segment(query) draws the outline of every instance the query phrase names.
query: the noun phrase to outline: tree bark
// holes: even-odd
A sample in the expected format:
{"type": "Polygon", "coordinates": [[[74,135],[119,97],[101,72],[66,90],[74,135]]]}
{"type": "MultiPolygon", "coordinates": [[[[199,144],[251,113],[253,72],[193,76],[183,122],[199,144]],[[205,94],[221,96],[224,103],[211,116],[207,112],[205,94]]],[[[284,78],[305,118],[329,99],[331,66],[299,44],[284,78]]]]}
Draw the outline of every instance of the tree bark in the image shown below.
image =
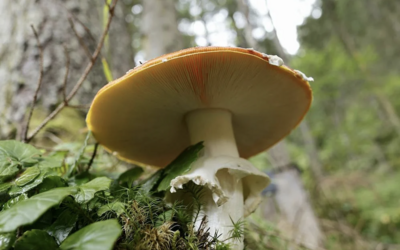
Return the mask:
{"type": "Polygon", "coordinates": [[[274,166],[275,172],[272,177],[272,181],[277,187],[277,191],[275,195],[263,203],[261,207],[264,216],[271,221],[275,222],[283,234],[287,237],[312,249],[318,249],[322,246],[323,240],[323,234],[320,228],[319,223],[309,200],[308,194],[303,185],[301,179],[300,174],[298,170],[291,160],[285,141],[281,141],[268,151],[270,162],[274,166]],[[276,205],[279,209],[274,209],[276,205]]]}
{"type": "MultiPolygon", "coordinates": [[[[66,57],[64,53],[63,44],[67,48],[70,59],[70,69],[67,87],[67,94],[82,73],[89,60],[68,22],[69,13],[80,19],[90,31],[97,40],[102,31],[102,17],[104,1],[87,1],[71,0],[67,1],[47,0],[14,0],[12,1],[0,1],[0,13],[2,20],[0,31],[0,60],[0,138],[10,138],[20,129],[27,109],[31,104],[39,75],[39,51],[30,26],[32,24],[39,33],[39,39],[43,48],[44,66],[44,75],[41,89],[39,93],[37,107],[48,112],[58,103],[62,100],[63,80],[66,69],[66,57]]],[[[94,68],[72,103],[89,104],[97,90],[107,83],[103,73],[100,60],[99,59],[94,68]]],[[[75,21],[75,29],[92,53],[97,42],[88,35],[83,26],[75,21]]],[[[129,34],[120,32],[119,41],[129,39],[129,34]]],[[[115,53],[122,61],[128,53],[115,53]]],[[[123,17],[118,19],[121,27],[126,24],[123,17]]],[[[116,11],[117,17],[122,11],[116,11]]],[[[123,49],[129,51],[130,47],[123,49]]],[[[113,23],[114,27],[119,25],[113,23]]]]}
{"type": "Polygon", "coordinates": [[[175,7],[175,0],[147,0],[143,2],[142,26],[143,40],[143,45],[146,59],[149,60],[167,53],[183,49],[183,42],[182,37],[178,29],[177,17],[175,7]]]}

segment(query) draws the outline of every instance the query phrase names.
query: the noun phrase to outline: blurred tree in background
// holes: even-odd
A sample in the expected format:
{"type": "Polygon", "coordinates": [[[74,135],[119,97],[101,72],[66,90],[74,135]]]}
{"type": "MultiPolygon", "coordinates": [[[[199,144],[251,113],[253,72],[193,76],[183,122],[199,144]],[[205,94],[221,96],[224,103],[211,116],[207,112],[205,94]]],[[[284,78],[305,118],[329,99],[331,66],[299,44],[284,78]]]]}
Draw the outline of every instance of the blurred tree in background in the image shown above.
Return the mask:
{"type": "MultiPolygon", "coordinates": [[[[275,175],[272,188],[266,190],[266,203],[248,220],[247,249],[287,249],[288,242],[306,243],[307,234],[316,237],[321,249],[400,249],[400,160],[399,156],[400,124],[400,34],[400,2],[396,0],[371,0],[357,1],[335,0],[285,0],[286,6],[277,14],[282,15],[301,5],[310,6],[297,30],[300,46],[296,53],[289,53],[278,37],[281,31],[275,24],[273,9],[268,7],[274,0],[121,0],[117,6],[114,19],[100,56],[76,97],[71,101],[77,108],[67,108],[43,130],[32,143],[43,148],[52,148],[60,144],[83,138],[84,120],[88,105],[99,88],[108,83],[104,71],[104,62],[108,62],[111,75],[116,79],[142,61],[173,51],[188,47],[216,45],[250,47],[265,53],[281,56],[290,67],[299,69],[316,79],[312,84],[314,95],[313,105],[305,120],[279,147],[251,159],[256,166],[275,175]],[[296,191],[301,190],[301,199],[307,205],[298,207],[294,201],[300,197],[297,192],[286,191],[292,182],[281,177],[291,173],[299,185],[291,187],[296,191]],[[310,216],[299,224],[305,206],[310,216]],[[304,229],[311,220],[314,230],[304,229]],[[285,198],[293,203],[280,203],[280,197],[285,198]]],[[[24,114],[32,99],[39,72],[39,52],[29,26],[33,24],[37,28],[44,51],[44,82],[32,123],[33,128],[63,100],[63,82],[68,57],[70,61],[68,83],[77,81],[95,48],[96,42],[104,25],[103,1],[12,0],[0,2],[0,12],[2,16],[0,56],[0,134],[2,139],[20,137],[24,114]],[[82,40],[87,46],[87,52],[81,44],[82,40]],[[66,58],[63,46],[69,54],[66,58]]],[[[121,169],[114,166],[121,163],[99,150],[109,162],[97,170],[114,174],[121,169]]],[[[67,84],[67,90],[73,87],[67,84]]]]}

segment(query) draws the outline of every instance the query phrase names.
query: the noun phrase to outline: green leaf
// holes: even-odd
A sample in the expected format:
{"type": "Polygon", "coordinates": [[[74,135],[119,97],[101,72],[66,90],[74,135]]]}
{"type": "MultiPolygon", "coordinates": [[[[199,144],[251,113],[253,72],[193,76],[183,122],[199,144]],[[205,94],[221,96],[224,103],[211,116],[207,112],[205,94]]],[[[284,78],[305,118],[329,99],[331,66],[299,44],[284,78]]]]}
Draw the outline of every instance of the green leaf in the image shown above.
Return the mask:
{"type": "Polygon", "coordinates": [[[38,165],[42,168],[58,168],[63,166],[63,161],[65,157],[66,152],[57,152],[57,153],[47,157],[37,159],[39,160],[38,165]]]}
{"type": "Polygon", "coordinates": [[[147,193],[148,193],[155,189],[155,187],[157,187],[161,179],[163,173],[163,169],[161,169],[156,172],[148,178],[144,180],[141,184],[141,189],[147,193]]]}
{"type": "Polygon", "coordinates": [[[65,240],[68,236],[74,227],[78,219],[78,214],[68,209],[66,209],[60,214],[55,222],[46,230],[48,234],[54,237],[59,244],[65,240]]]}
{"type": "Polygon", "coordinates": [[[29,197],[25,194],[21,194],[23,195],[18,196],[7,201],[3,206],[3,211],[8,209],[10,208],[17,203],[23,200],[29,199],[27,198],[29,197]]]}
{"type": "Polygon", "coordinates": [[[53,150],[58,151],[67,151],[75,153],[81,148],[81,144],[77,142],[69,142],[67,143],[63,143],[56,145],[53,149],[53,150]]]}
{"type": "Polygon", "coordinates": [[[40,193],[48,191],[54,189],[54,188],[65,187],[67,186],[67,184],[65,180],[59,176],[50,176],[46,178],[45,178],[41,184],[37,186],[38,190],[38,193],[40,193]]]}
{"type": "Polygon", "coordinates": [[[12,196],[18,195],[29,191],[30,190],[41,184],[45,178],[52,176],[56,176],[59,174],[56,172],[49,168],[43,168],[45,169],[41,169],[41,172],[39,176],[32,182],[22,187],[14,186],[10,189],[9,194],[12,196]]]}
{"type": "Polygon", "coordinates": [[[0,233],[5,232],[10,232],[16,230],[18,227],[30,224],[34,222],[43,214],[49,209],[54,206],[60,203],[67,196],[76,194],[78,190],[76,187],[67,187],[63,188],[58,188],[47,192],[41,193],[30,198],[19,202],[9,209],[5,211],[0,212],[0,233]]]}
{"type": "Polygon", "coordinates": [[[19,170],[18,165],[17,163],[9,162],[0,162],[0,182],[3,182],[13,177],[18,174],[19,170]]]}
{"type": "Polygon", "coordinates": [[[13,140],[7,140],[5,141],[0,141],[0,163],[7,162],[16,163],[23,167],[27,167],[32,165],[38,161],[34,158],[40,156],[40,151],[34,147],[28,144],[25,144],[21,142],[13,140]]]}
{"type": "Polygon", "coordinates": [[[11,249],[16,239],[16,232],[12,232],[8,233],[4,233],[0,234],[0,250],[7,250],[11,249]]]}
{"type": "Polygon", "coordinates": [[[80,186],[96,178],[97,176],[92,174],[88,172],[83,172],[68,179],[68,182],[69,186],[80,186]]]}
{"type": "Polygon", "coordinates": [[[52,155],[48,156],[44,158],[39,158],[39,162],[38,164],[40,168],[50,168],[55,171],[61,176],[64,176],[68,172],[69,166],[67,163],[67,153],[63,151],[58,151],[60,152],[53,152],[52,155]]]}
{"type": "Polygon", "coordinates": [[[118,216],[123,213],[125,212],[125,203],[123,203],[118,201],[107,204],[100,207],[97,213],[98,216],[101,216],[105,213],[109,211],[112,211],[116,213],[117,215],[118,216]]]}
{"type": "Polygon", "coordinates": [[[163,191],[167,190],[170,186],[170,182],[175,178],[189,171],[190,171],[192,163],[197,160],[199,152],[204,148],[203,141],[196,144],[191,146],[190,146],[183,151],[177,158],[164,169],[162,174],[163,176],[161,181],[158,186],[157,191],[163,191]]]}
{"type": "Polygon", "coordinates": [[[122,232],[120,224],[115,220],[107,220],[105,221],[97,222],[89,225],[81,229],[70,236],[61,244],[60,248],[63,250],[85,250],[89,249],[104,250],[109,250],[113,249],[114,244],[122,232]]]}
{"type": "Polygon", "coordinates": [[[99,177],[97,178],[96,178],[91,181],[84,184],[79,187],[79,193],[75,195],[75,198],[76,202],[81,203],[85,203],[91,200],[94,196],[96,192],[107,190],[109,189],[112,180],[106,177],[99,177]]]}
{"type": "Polygon", "coordinates": [[[59,249],[57,244],[53,237],[52,237],[44,231],[42,230],[37,229],[33,229],[24,233],[15,243],[15,245],[14,249],[17,250],[54,250],[59,249]]]}
{"type": "Polygon", "coordinates": [[[135,180],[139,178],[144,171],[143,170],[141,167],[135,167],[126,171],[119,176],[118,181],[124,183],[128,183],[128,185],[132,184],[135,180]]]}
{"type": "Polygon", "coordinates": [[[11,183],[3,183],[1,184],[0,185],[0,194],[7,192],[8,190],[12,185],[11,183]]]}
{"type": "Polygon", "coordinates": [[[103,70],[104,74],[108,82],[110,82],[114,79],[113,78],[111,71],[107,62],[105,58],[104,57],[102,58],[103,70]]]}
{"type": "Polygon", "coordinates": [[[31,167],[30,167],[25,170],[20,177],[15,180],[15,184],[18,186],[23,186],[34,180],[40,173],[41,172],[39,167],[35,166],[31,167]]]}

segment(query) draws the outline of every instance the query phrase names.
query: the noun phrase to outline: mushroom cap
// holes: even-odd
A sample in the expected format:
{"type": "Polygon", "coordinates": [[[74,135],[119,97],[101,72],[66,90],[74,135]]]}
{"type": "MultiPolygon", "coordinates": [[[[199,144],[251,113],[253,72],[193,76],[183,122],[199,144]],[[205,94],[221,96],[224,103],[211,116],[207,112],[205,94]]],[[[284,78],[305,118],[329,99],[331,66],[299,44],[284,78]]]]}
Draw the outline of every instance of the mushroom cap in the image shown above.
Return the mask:
{"type": "Polygon", "coordinates": [[[193,110],[209,108],[229,110],[232,114],[232,125],[240,157],[247,158],[265,150],[272,146],[289,134],[301,121],[310,107],[312,99],[312,92],[304,75],[281,64],[276,56],[269,56],[250,49],[226,47],[197,47],[179,51],[156,58],[135,68],[122,77],[109,83],[98,92],[93,101],[87,117],[87,124],[98,142],[124,160],[160,167],[165,166],[191,144],[184,115],[193,110]]]}

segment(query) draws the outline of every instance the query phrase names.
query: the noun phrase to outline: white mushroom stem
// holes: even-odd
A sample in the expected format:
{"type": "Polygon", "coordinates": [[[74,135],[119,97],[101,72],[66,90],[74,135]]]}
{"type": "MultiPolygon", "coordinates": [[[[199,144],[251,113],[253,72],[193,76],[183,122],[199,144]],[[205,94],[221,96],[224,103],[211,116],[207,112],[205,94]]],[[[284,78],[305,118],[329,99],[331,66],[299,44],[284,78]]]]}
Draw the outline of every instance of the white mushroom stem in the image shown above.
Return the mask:
{"type": "Polygon", "coordinates": [[[224,156],[239,157],[239,155],[232,126],[232,116],[229,111],[220,109],[201,109],[190,112],[186,116],[186,122],[187,124],[191,142],[193,144],[204,141],[205,151],[204,156],[207,157],[224,156]]]}
{"type": "MultiPolygon", "coordinates": [[[[204,158],[223,156],[239,157],[239,155],[232,126],[232,115],[229,111],[220,109],[201,109],[189,113],[186,117],[186,121],[192,145],[204,140],[204,158]]],[[[242,181],[241,179],[231,175],[225,171],[217,172],[217,177],[222,190],[228,198],[226,202],[219,207],[210,195],[206,194],[203,201],[203,212],[207,217],[211,235],[216,231],[221,235],[221,239],[224,240],[230,237],[229,232],[232,228],[232,219],[235,223],[244,217],[243,202],[244,204],[242,181]]],[[[243,249],[243,241],[241,240],[236,244],[237,249],[243,249]]]]}
{"type": "MultiPolygon", "coordinates": [[[[197,229],[203,216],[206,215],[208,220],[208,225],[212,236],[216,232],[221,235],[220,240],[225,240],[231,237],[230,232],[233,227],[232,221],[236,223],[247,215],[254,211],[260,201],[259,193],[268,184],[269,180],[267,176],[258,170],[248,161],[239,157],[232,126],[232,116],[229,111],[220,109],[203,109],[189,112],[186,117],[186,121],[192,145],[204,140],[204,150],[203,154],[192,166],[191,170],[183,175],[177,177],[171,181],[171,193],[167,199],[175,200],[188,198],[178,192],[174,194],[178,189],[182,189],[183,185],[191,181],[198,185],[205,186],[205,194],[202,201],[203,205],[200,218],[196,222],[197,229]]],[[[226,241],[232,244],[232,249],[239,250],[243,249],[243,239],[235,240],[231,240],[226,241]]]]}

